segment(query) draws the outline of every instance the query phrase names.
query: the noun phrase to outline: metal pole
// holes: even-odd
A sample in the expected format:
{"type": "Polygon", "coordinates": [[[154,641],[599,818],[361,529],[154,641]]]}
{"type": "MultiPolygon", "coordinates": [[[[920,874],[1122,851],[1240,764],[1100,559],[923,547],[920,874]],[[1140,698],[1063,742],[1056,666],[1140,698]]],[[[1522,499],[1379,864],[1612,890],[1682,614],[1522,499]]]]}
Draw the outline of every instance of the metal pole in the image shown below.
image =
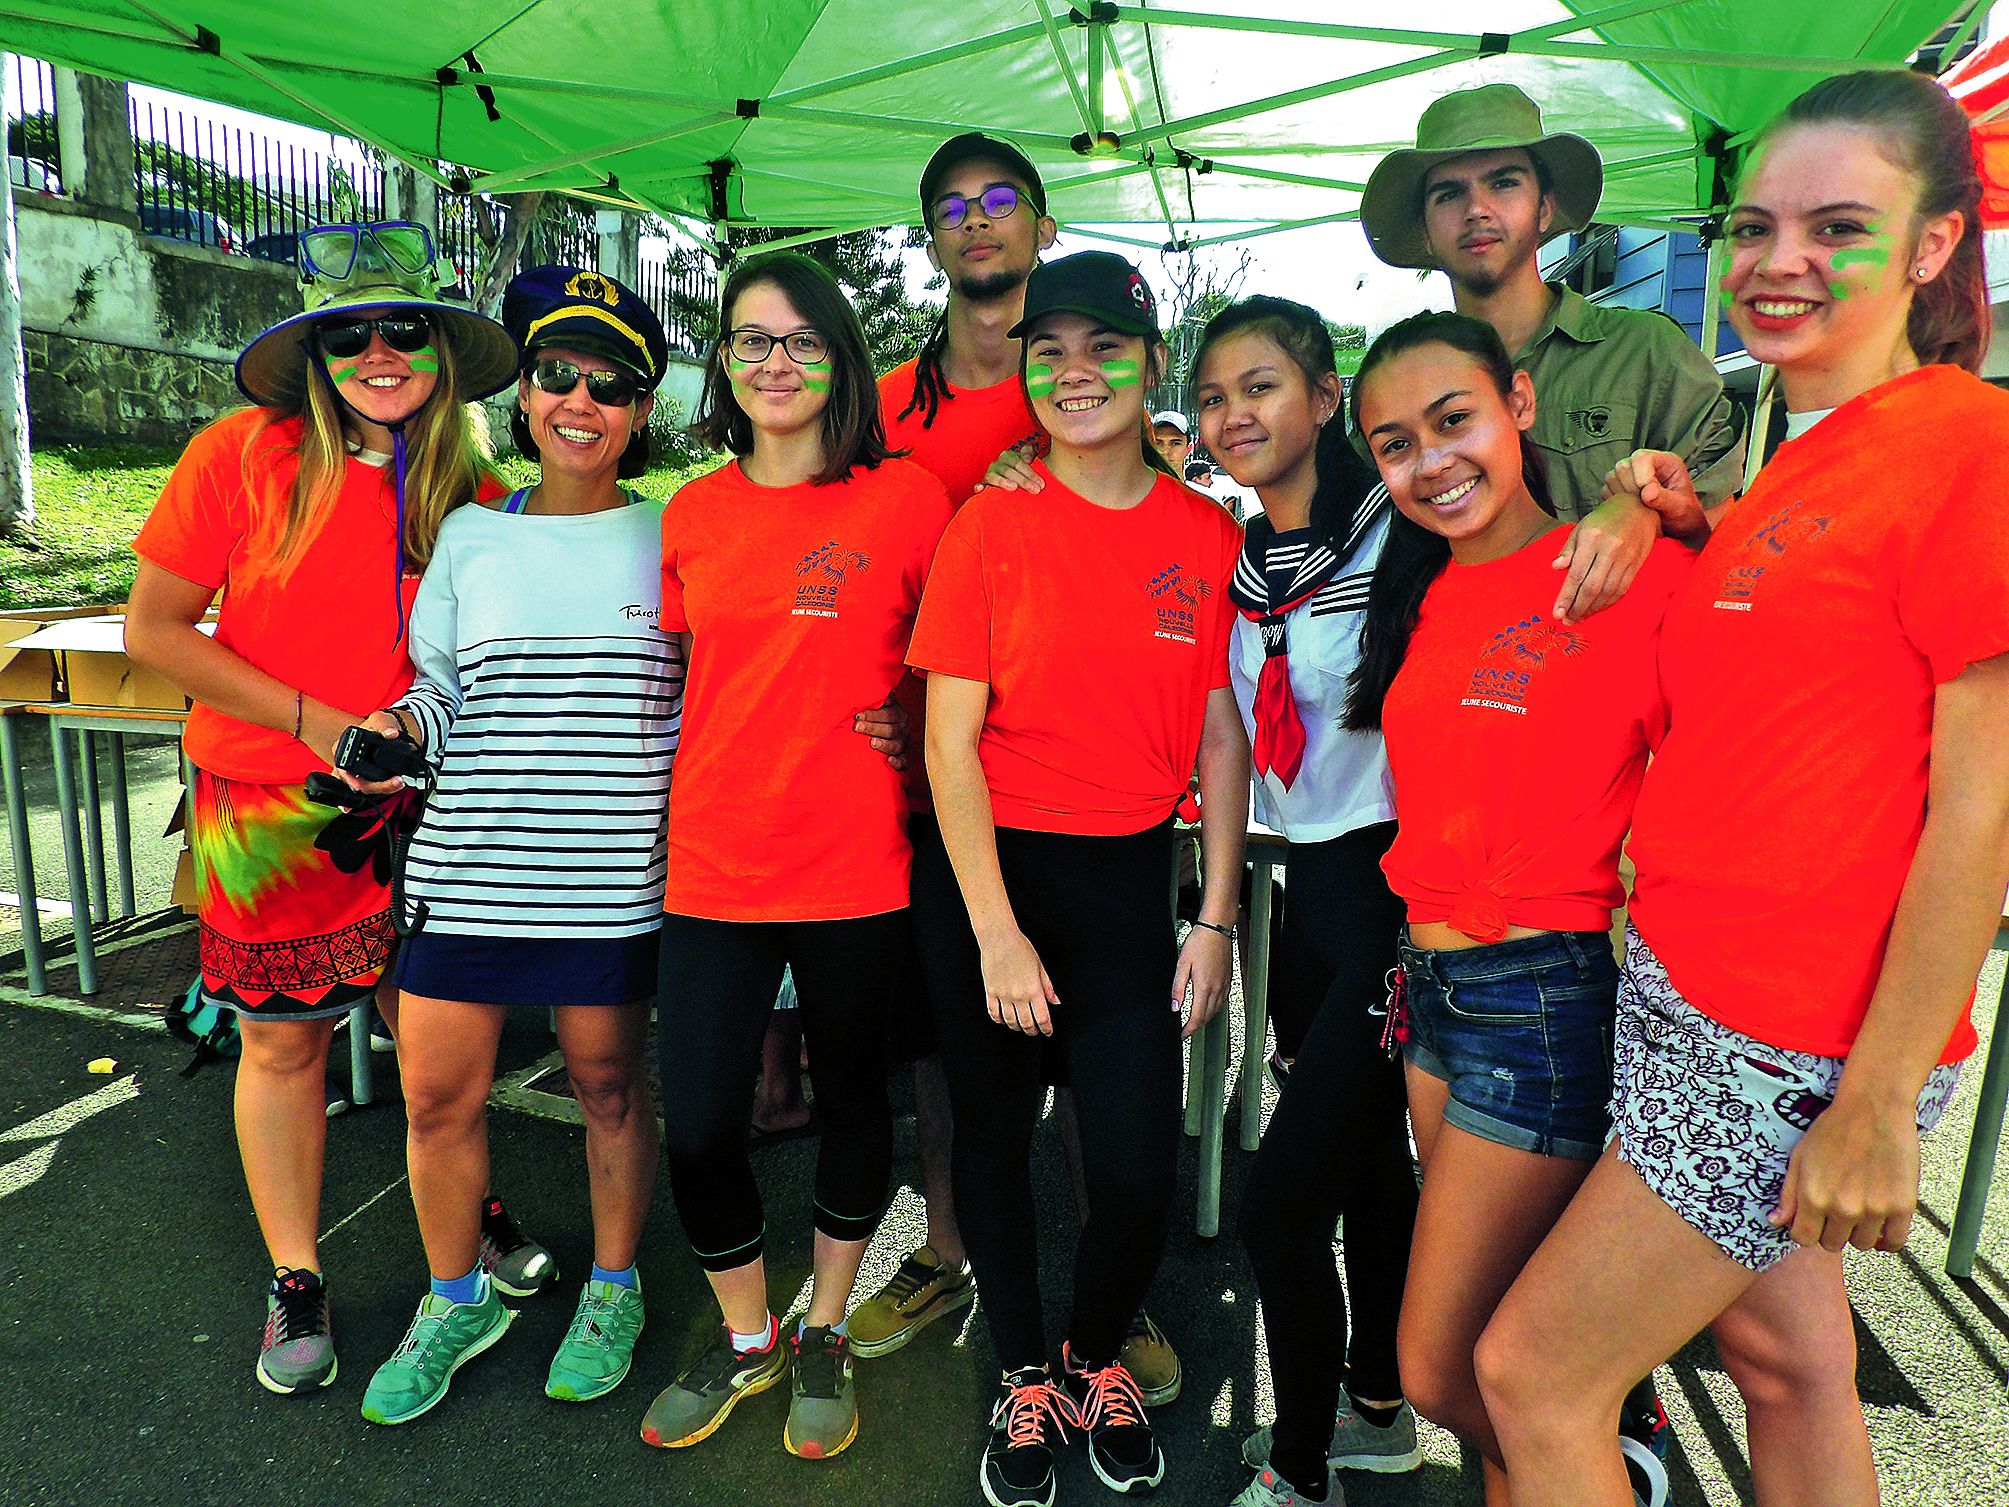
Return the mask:
{"type": "Polygon", "coordinates": [[[4,781],[7,821],[15,875],[15,889],[20,906],[24,956],[28,994],[37,996],[47,993],[42,935],[17,733],[17,719],[0,712],[0,781],[4,781]]]}
{"type": "Polygon", "coordinates": [[[107,924],[111,918],[107,891],[102,804],[98,767],[96,734],[88,729],[79,730],[83,778],[84,818],[87,844],[86,848],[93,922],[107,924]]]}
{"type": "MultiPolygon", "coordinates": [[[[11,167],[0,173],[0,537],[26,532],[35,522],[29,459],[29,428],[16,217],[11,167]]],[[[0,122],[20,112],[20,101],[16,99],[16,60],[12,54],[0,52],[0,122]]]]}
{"type": "Polygon", "coordinates": [[[98,985],[89,892],[85,878],[83,843],[78,822],[78,794],[70,740],[58,717],[50,717],[50,731],[59,816],[72,914],[79,994],[95,994],[98,985]]]}
{"type": "Polygon", "coordinates": [[[1963,1279],[1971,1276],[2009,1097],[2009,1034],[2003,1019],[2004,1004],[2009,1004],[2009,971],[2005,971],[2003,990],[1998,999],[1985,1066],[1977,1101],[1976,1116],[1951,1230],[1945,1269],[1950,1276],[1963,1279]]]}
{"type": "Polygon", "coordinates": [[[1722,312],[1722,294],[1718,285],[1722,276],[1722,243],[1720,237],[1711,237],[1706,246],[1704,289],[1705,301],[1701,337],[1701,348],[1705,357],[1713,363],[1718,353],[1722,312]]]}
{"type": "Polygon", "coordinates": [[[121,916],[130,917],[136,914],[136,906],[128,784],[124,735],[120,733],[108,734],[107,750],[111,763],[113,829],[121,916]]]}

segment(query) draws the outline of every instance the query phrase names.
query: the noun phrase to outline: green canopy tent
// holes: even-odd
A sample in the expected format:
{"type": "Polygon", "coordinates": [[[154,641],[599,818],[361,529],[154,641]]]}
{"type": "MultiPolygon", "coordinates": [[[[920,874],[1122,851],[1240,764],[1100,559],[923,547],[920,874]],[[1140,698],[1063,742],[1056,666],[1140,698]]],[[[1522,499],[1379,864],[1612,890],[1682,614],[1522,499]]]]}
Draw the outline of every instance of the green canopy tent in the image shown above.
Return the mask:
{"type": "Polygon", "coordinates": [[[1623,0],[1611,5],[1532,0],[1430,0],[1407,26],[1358,25],[1327,0],[1196,0],[1188,7],[1081,0],[965,0],[921,6],[892,0],[628,0],[359,6],[241,0],[0,0],[0,32],[9,47],[90,72],[162,86],[365,139],[447,181],[438,163],[462,164],[475,191],[554,190],[706,226],[741,224],[844,230],[911,221],[917,170],[936,141],[971,126],[1014,135],[1047,177],[1062,222],[1113,226],[1139,244],[1195,246],[1354,217],[1360,188],[1379,154],[1410,137],[1419,111],[1442,91],[1480,82],[1516,81],[1544,105],[1551,125],[1588,135],[1608,164],[1603,220],[1649,224],[1707,212],[1718,200],[1720,154],[1817,76],[1858,66],[1901,63],[1945,21],[1956,0],[1788,0],[1766,7],[1724,0],[1623,0]]]}

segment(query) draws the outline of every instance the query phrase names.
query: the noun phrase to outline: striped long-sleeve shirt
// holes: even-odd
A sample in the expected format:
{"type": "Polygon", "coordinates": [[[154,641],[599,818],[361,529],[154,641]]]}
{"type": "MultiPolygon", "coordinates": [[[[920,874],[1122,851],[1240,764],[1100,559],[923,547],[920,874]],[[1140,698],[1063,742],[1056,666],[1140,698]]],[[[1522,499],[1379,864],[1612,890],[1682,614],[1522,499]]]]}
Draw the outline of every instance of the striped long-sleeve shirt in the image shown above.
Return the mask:
{"type": "Polygon", "coordinates": [[[426,907],[426,927],[437,932],[512,937],[633,935],[657,926],[662,907],[667,793],[680,722],[684,672],[674,638],[659,631],[661,505],[639,500],[619,509],[586,515],[532,515],[467,505],[448,517],[421,585],[409,628],[417,680],[398,705],[415,721],[438,768],[437,785],[410,848],[406,894],[426,907]]]}

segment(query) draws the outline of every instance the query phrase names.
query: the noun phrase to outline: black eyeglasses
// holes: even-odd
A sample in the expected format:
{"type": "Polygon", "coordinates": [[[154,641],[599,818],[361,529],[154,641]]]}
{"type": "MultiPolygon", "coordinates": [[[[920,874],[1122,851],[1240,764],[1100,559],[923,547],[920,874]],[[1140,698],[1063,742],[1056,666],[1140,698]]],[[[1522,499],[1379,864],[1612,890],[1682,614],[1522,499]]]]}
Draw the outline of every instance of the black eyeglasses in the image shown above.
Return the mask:
{"type": "Polygon", "coordinates": [[[373,334],[381,337],[386,345],[395,351],[410,354],[423,350],[432,343],[433,333],[429,322],[422,316],[410,314],[393,314],[370,318],[317,324],[314,335],[325,355],[346,359],[358,357],[368,348],[373,334]]]}
{"type": "Polygon", "coordinates": [[[1019,190],[1009,183],[1000,182],[989,185],[975,198],[954,194],[945,194],[936,200],[934,206],[934,225],[937,230],[952,230],[958,228],[968,219],[973,205],[978,207],[983,217],[993,221],[1009,217],[1015,212],[1022,200],[1019,190]]]}
{"type": "Polygon", "coordinates": [[[604,369],[583,371],[571,361],[555,357],[540,357],[529,368],[529,380],[537,389],[555,396],[563,396],[572,392],[583,376],[588,396],[593,402],[609,407],[629,407],[635,400],[641,385],[635,377],[625,372],[604,369]]]}
{"type": "Polygon", "coordinates": [[[736,360],[751,364],[765,361],[776,344],[780,344],[788,355],[800,364],[822,361],[829,353],[828,341],[820,331],[803,329],[778,336],[762,330],[744,327],[728,332],[727,349],[736,360]]]}

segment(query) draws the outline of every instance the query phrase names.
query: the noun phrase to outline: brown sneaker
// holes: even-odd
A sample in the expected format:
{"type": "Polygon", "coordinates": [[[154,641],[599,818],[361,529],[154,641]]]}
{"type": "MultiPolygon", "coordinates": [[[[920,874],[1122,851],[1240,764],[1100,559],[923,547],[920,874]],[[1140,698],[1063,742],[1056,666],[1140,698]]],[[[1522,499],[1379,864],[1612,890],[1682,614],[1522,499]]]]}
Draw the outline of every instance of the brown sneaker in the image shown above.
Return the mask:
{"type": "Polygon", "coordinates": [[[853,1311],[846,1327],[852,1354],[864,1359],[888,1355],[905,1345],[920,1329],[937,1318],[968,1305],[977,1296],[973,1276],[966,1261],[953,1269],[942,1262],[931,1246],[925,1244],[903,1262],[884,1288],[853,1311]]]}
{"type": "Polygon", "coordinates": [[[1182,1383],[1182,1368],[1178,1356],[1163,1333],[1141,1308],[1133,1320],[1119,1355],[1120,1362],[1131,1374],[1147,1406],[1155,1407],[1171,1403],[1179,1396],[1182,1383]]]}

